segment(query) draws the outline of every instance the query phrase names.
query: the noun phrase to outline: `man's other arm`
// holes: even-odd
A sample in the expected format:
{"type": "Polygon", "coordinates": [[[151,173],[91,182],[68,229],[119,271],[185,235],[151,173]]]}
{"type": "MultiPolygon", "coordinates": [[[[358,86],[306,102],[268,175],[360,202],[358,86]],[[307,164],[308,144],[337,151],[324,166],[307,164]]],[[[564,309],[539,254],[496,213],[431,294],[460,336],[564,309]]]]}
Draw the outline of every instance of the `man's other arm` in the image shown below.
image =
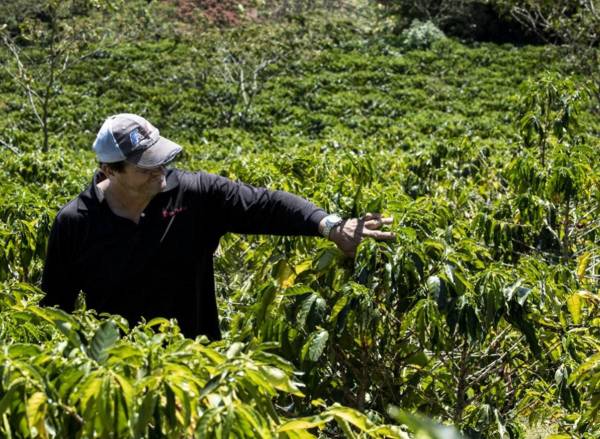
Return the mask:
{"type": "Polygon", "coordinates": [[[72,311],[77,296],[80,290],[78,279],[79,277],[73,268],[74,252],[77,236],[73,223],[63,210],[59,214],[54,221],[49,238],[46,258],[44,267],[41,287],[46,294],[43,300],[43,304],[48,306],[57,305],[62,309],[68,311],[72,311]]]}

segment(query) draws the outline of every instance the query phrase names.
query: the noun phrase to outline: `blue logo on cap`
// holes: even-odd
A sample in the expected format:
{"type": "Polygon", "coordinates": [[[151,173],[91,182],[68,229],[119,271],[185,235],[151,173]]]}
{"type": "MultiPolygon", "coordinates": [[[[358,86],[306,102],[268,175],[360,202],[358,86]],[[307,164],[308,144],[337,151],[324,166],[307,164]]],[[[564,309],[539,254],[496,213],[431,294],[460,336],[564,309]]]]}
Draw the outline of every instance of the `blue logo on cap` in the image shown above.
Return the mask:
{"type": "Polygon", "coordinates": [[[137,127],[136,129],[132,130],[129,135],[132,146],[135,147],[139,144],[140,140],[139,135],[137,127]]]}

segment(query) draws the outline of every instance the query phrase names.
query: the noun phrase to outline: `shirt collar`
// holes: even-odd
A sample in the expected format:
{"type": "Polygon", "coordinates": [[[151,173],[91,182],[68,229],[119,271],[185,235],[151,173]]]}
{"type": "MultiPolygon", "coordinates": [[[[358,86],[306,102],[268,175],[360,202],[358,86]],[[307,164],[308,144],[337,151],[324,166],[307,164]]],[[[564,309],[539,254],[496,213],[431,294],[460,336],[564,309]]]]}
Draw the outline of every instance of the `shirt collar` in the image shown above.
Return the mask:
{"type": "MultiPolygon", "coordinates": [[[[107,177],[98,169],[94,174],[91,184],[80,195],[77,200],[78,210],[83,211],[87,211],[91,209],[96,208],[104,201],[104,194],[100,188],[97,185],[107,177]]],[[[179,186],[179,180],[175,171],[175,169],[168,169],[166,175],[166,188],[161,192],[167,192],[179,186]]]]}

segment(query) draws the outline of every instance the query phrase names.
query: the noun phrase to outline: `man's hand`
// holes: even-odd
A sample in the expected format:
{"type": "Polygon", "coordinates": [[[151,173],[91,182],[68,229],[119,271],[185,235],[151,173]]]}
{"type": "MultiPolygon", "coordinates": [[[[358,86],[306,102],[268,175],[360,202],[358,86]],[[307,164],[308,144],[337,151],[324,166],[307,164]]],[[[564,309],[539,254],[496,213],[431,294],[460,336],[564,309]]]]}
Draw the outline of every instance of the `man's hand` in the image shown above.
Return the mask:
{"type": "Polygon", "coordinates": [[[369,213],[362,217],[344,220],[341,224],[333,228],[330,233],[329,237],[347,257],[354,257],[357,247],[364,237],[371,237],[377,240],[391,240],[395,239],[395,234],[391,232],[386,232],[378,230],[384,225],[392,224],[393,218],[389,217],[384,218],[379,214],[369,213]]]}

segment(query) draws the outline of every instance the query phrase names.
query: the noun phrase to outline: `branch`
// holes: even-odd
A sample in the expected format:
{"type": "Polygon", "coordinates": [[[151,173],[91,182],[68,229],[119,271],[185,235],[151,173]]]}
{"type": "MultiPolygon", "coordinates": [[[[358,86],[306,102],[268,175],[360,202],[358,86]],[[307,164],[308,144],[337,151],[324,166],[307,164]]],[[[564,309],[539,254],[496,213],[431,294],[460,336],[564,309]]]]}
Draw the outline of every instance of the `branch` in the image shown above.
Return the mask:
{"type": "MultiPolygon", "coordinates": [[[[486,378],[495,371],[498,367],[502,365],[502,361],[512,352],[512,350],[520,348],[521,347],[517,344],[511,349],[510,349],[504,353],[498,358],[488,365],[469,383],[469,387],[473,387],[486,378]]],[[[521,337],[518,343],[520,343],[524,337],[521,337]]]]}
{"type": "Polygon", "coordinates": [[[0,144],[2,145],[14,153],[18,155],[21,155],[22,152],[12,145],[0,139],[0,144]]]}
{"type": "MultiPolygon", "coordinates": [[[[36,106],[34,100],[34,96],[39,99],[39,95],[32,89],[30,84],[26,81],[22,83],[21,78],[26,78],[25,68],[21,61],[17,47],[11,39],[4,34],[3,39],[4,43],[12,54],[16,61],[19,73],[18,76],[19,80],[17,81],[20,86],[24,88],[27,94],[28,99],[30,103],[35,116],[38,121],[43,128],[44,122],[39,114],[36,106]]],[[[14,77],[16,76],[9,71],[6,67],[6,71],[14,77]]]]}
{"type": "Polygon", "coordinates": [[[511,16],[518,22],[530,29],[545,42],[549,42],[544,33],[540,29],[540,27],[546,31],[549,25],[539,9],[539,7],[535,7],[535,11],[532,11],[522,7],[514,6],[510,11],[511,16]]]}
{"type": "Polygon", "coordinates": [[[501,340],[503,336],[504,336],[513,328],[510,326],[508,326],[500,332],[492,341],[486,350],[486,355],[489,355],[489,352],[496,349],[496,347],[501,340]]]}

